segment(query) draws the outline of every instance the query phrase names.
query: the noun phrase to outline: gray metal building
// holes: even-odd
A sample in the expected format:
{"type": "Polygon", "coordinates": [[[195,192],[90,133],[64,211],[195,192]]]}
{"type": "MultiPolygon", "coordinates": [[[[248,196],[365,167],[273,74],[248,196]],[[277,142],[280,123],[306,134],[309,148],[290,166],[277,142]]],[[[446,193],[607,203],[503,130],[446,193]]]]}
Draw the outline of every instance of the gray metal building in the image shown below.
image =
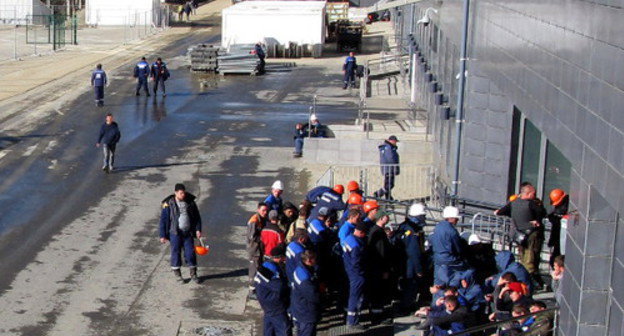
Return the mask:
{"type": "MultiPolygon", "coordinates": [[[[562,284],[563,294],[560,300],[560,335],[624,335],[624,220],[619,213],[624,206],[624,113],[620,110],[624,103],[624,0],[472,0],[470,10],[466,96],[461,148],[459,196],[502,204],[523,180],[537,185],[539,197],[546,199],[553,188],[562,188],[569,193],[573,215],[568,227],[565,250],[567,270],[562,284]]],[[[400,7],[392,11],[395,28],[405,50],[413,54],[411,67],[414,75],[411,82],[415,103],[430,111],[430,126],[441,180],[450,186],[454,163],[455,118],[461,30],[463,19],[462,0],[448,1],[425,1],[400,7]],[[416,24],[429,7],[437,9],[426,12],[431,19],[428,25],[416,24]]]]}

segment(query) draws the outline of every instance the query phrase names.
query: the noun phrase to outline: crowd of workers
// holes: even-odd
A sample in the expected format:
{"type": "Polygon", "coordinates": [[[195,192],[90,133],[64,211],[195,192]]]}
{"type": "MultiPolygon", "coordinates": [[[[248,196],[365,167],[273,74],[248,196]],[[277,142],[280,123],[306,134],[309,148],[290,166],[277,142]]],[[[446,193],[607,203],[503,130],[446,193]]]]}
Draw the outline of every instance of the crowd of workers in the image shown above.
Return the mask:
{"type": "MultiPolygon", "coordinates": [[[[544,235],[542,219],[547,215],[531,184],[523,184],[519,195],[496,213],[511,216],[525,238],[518,242],[522,260],[518,263],[511,251],[502,251],[495,255],[491,245],[481,243],[478,237],[462,238],[456,227],[461,218],[459,210],[451,205],[444,208],[441,221],[427,235],[425,229],[427,212],[424,204],[412,203],[403,223],[390,223],[390,216],[373,197],[366,198],[356,181],[350,181],[345,189],[343,185],[314,187],[299,205],[282,201],[283,183],[277,180],[272,186],[270,195],[257,205],[257,210],[247,223],[250,298],[258,300],[264,312],[264,335],[291,335],[293,326],[298,335],[315,335],[322,310],[333,304],[345,311],[347,329],[354,331],[365,330],[360,317],[364,310],[368,311],[367,318],[371,325],[391,324],[394,314],[413,314],[422,317],[422,322],[416,327],[430,335],[447,335],[477,324],[526,315],[530,317],[509,324],[501,335],[548,335],[553,326],[549,314],[529,315],[547,309],[545,302],[532,300],[532,294],[544,287],[535,267],[539,261],[539,255],[532,254],[544,235]]],[[[550,199],[555,209],[550,215],[552,223],[563,215],[561,208],[567,206],[567,195],[559,193],[550,199]]],[[[558,255],[552,260],[554,288],[563,273],[563,256],[558,255]]]]}

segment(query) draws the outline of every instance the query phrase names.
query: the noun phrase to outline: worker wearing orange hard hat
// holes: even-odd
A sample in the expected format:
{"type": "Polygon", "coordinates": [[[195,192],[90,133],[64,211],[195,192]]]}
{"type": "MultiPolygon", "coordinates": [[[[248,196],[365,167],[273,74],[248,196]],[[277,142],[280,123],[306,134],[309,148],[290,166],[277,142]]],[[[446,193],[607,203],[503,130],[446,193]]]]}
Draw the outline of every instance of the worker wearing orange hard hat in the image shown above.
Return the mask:
{"type": "Polygon", "coordinates": [[[310,214],[308,218],[310,221],[318,217],[318,213],[321,208],[327,208],[328,213],[336,213],[345,210],[347,207],[342,198],[342,194],[344,193],[344,186],[339,184],[332,188],[326,187],[317,187],[311,190],[306,197],[306,200],[316,204],[310,212],[310,214]]]}
{"type": "Polygon", "coordinates": [[[373,226],[375,222],[375,217],[379,209],[379,205],[377,201],[373,200],[368,200],[370,201],[366,201],[363,205],[363,209],[366,215],[366,216],[363,220],[363,222],[370,226],[373,226]]]}
{"type": "Polygon", "coordinates": [[[561,254],[561,220],[568,215],[569,197],[563,189],[554,189],[549,193],[550,202],[553,207],[552,211],[547,215],[549,220],[552,225],[551,229],[551,233],[548,241],[547,246],[551,248],[550,260],[549,261],[552,268],[555,258],[561,254]]]}

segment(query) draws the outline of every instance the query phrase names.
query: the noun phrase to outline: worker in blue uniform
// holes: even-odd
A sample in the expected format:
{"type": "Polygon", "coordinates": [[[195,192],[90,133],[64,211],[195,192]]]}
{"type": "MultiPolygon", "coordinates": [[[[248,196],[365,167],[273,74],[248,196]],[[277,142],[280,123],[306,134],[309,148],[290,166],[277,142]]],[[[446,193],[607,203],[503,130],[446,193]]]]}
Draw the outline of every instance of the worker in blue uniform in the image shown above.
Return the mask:
{"type": "Polygon", "coordinates": [[[91,84],[94,88],[95,98],[95,102],[97,106],[102,106],[104,102],[104,87],[108,85],[107,77],[106,73],[102,68],[102,64],[97,64],[96,69],[92,73],[91,80],[91,84]]]}
{"type": "Polygon", "coordinates": [[[142,57],[141,62],[137,63],[134,69],[134,78],[137,78],[136,96],[140,96],[140,88],[144,88],[146,95],[150,96],[148,85],[148,78],[150,74],[150,66],[145,57],[142,57]]]}
{"type": "Polygon", "coordinates": [[[342,199],[342,194],[344,191],[344,187],[341,185],[336,185],[334,189],[328,190],[322,193],[317,199],[316,206],[311,210],[309,218],[313,219],[317,217],[318,213],[321,208],[327,208],[327,213],[337,213],[338,211],[342,211],[346,209],[346,205],[342,199]]]}
{"type": "Polygon", "coordinates": [[[403,264],[401,277],[402,281],[401,287],[403,291],[401,297],[399,309],[404,312],[410,312],[414,307],[419,285],[419,281],[424,275],[423,259],[424,251],[424,233],[423,228],[426,224],[426,215],[425,206],[420,203],[415,203],[410,206],[407,218],[400,224],[396,233],[400,239],[399,244],[403,251],[404,260],[400,260],[403,264]]]}
{"type": "Polygon", "coordinates": [[[368,226],[363,223],[358,223],[353,233],[347,237],[342,245],[343,251],[343,261],[349,282],[349,293],[347,311],[347,328],[354,331],[361,331],[365,329],[359,322],[359,316],[362,306],[364,298],[365,276],[365,257],[364,253],[365,245],[364,239],[368,231],[368,226]]]}
{"type": "Polygon", "coordinates": [[[355,87],[355,75],[357,68],[357,63],[355,55],[354,57],[354,52],[350,52],[348,57],[345,59],[345,63],[343,64],[344,82],[343,89],[347,89],[348,86],[355,87]]]}
{"type": "Polygon", "coordinates": [[[399,141],[397,137],[392,134],[382,145],[378,146],[380,157],[381,174],[384,176],[384,183],[383,187],[374,193],[374,197],[380,198],[385,197],[387,199],[392,199],[391,192],[395,184],[395,177],[400,174],[399,157],[397,144],[399,141]]]}
{"type": "Polygon", "coordinates": [[[293,277],[291,299],[291,312],[297,331],[297,336],[315,336],[317,324],[320,313],[320,299],[319,288],[314,270],[316,265],[316,252],[309,250],[302,253],[301,258],[301,263],[295,270],[293,277]]]}
{"type": "Polygon", "coordinates": [[[449,285],[449,281],[454,278],[454,274],[465,270],[466,265],[463,259],[463,246],[461,237],[455,227],[462,217],[459,213],[458,207],[448,206],[443,209],[442,217],[445,218],[437,224],[433,232],[429,237],[429,242],[433,251],[434,273],[434,285],[449,285]]]}
{"type": "Polygon", "coordinates": [[[259,74],[264,74],[265,72],[265,59],[266,55],[264,51],[260,42],[257,42],[254,47],[254,51],[259,60],[259,65],[258,63],[257,69],[259,74]]]}
{"type": "Polygon", "coordinates": [[[156,97],[159,86],[160,87],[164,96],[162,97],[166,96],[166,91],[165,82],[170,76],[170,74],[166,64],[162,60],[160,57],[152,64],[150,72],[150,76],[153,82],[153,92],[156,97]]]}
{"type": "Polygon", "coordinates": [[[288,336],[292,335],[291,324],[288,317],[287,312],[289,301],[289,292],[287,280],[282,270],[282,265],[286,259],[285,255],[286,247],[282,244],[275,247],[271,250],[271,259],[264,262],[258,269],[254,280],[256,293],[258,301],[264,313],[263,326],[263,335],[268,336],[288,336]]]}
{"type": "Polygon", "coordinates": [[[293,274],[296,268],[300,265],[301,261],[301,254],[306,251],[306,246],[309,240],[308,232],[304,229],[296,229],[293,238],[292,242],[288,244],[286,251],[286,274],[288,279],[292,284],[293,278],[293,274]]]}
{"type": "Polygon", "coordinates": [[[341,227],[339,231],[338,235],[341,245],[345,242],[348,237],[352,234],[356,226],[360,221],[361,216],[361,212],[356,209],[350,209],[347,216],[347,219],[341,227]]]}
{"type": "Polygon", "coordinates": [[[264,202],[269,208],[269,210],[275,210],[281,214],[283,209],[283,202],[281,196],[282,192],[283,194],[284,186],[283,184],[279,179],[272,184],[271,189],[271,194],[265,198],[264,202]]]}

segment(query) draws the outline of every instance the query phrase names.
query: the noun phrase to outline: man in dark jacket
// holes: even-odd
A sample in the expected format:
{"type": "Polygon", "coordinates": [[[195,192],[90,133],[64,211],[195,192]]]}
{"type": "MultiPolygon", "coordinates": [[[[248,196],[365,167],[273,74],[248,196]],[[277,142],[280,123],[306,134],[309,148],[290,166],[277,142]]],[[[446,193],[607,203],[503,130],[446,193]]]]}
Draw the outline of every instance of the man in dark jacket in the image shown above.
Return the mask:
{"type": "Polygon", "coordinates": [[[286,251],[286,274],[289,281],[290,282],[294,281],[293,276],[295,270],[301,263],[301,257],[302,253],[306,251],[309,240],[308,232],[304,229],[296,229],[293,237],[293,241],[288,244],[286,251]]]}
{"type": "Polygon", "coordinates": [[[311,219],[318,217],[318,213],[321,208],[327,208],[327,213],[337,213],[338,211],[342,211],[346,209],[346,206],[342,199],[342,194],[344,191],[344,187],[341,185],[337,185],[332,189],[328,190],[322,193],[316,200],[316,206],[311,210],[310,215],[311,219]]]}
{"type": "Polygon", "coordinates": [[[93,72],[91,78],[91,84],[94,88],[95,97],[95,101],[97,106],[102,106],[104,97],[104,87],[108,85],[107,77],[106,73],[102,68],[102,64],[97,64],[96,68],[93,72]]]}
{"type": "Polygon", "coordinates": [[[533,287],[530,275],[524,266],[516,261],[514,255],[509,251],[501,251],[495,256],[496,265],[499,272],[485,281],[485,292],[491,293],[495,288],[498,283],[501,276],[506,273],[513,273],[517,280],[518,281],[524,283],[528,286],[529,293],[533,293],[533,287]]]}
{"type": "Polygon", "coordinates": [[[447,295],[444,299],[444,304],[438,309],[433,309],[429,314],[429,320],[431,324],[433,333],[434,336],[442,336],[457,332],[464,331],[466,322],[469,318],[469,314],[466,307],[460,305],[458,298],[452,295],[447,295]]]}
{"type": "Polygon", "coordinates": [[[256,43],[254,47],[254,51],[259,60],[258,68],[257,69],[259,74],[263,74],[265,71],[265,53],[260,43],[256,43]]]}
{"type": "Polygon", "coordinates": [[[400,224],[396,234],[400,237],[400,242],[404,253],[402,254],[406,257],[404,261],[405,265],[401,274],[403,278],[402,285],[403,292],[401,296],[400,309],[405,312],[411,310],[415,302],[416,296],[418,289],[418,279],[422,278],[424,270],[423,268],[422,257],[424,250],[424,235],[423,228],[426,223],[426,218],[424,205],[418,203],[410,206],[408,216],[404,222],[400,224]]]}
{"type": "Polygon", "coordinates": [[[316,327],[320,314],[320,295],[316,276],[314,270],[316,263],[316,254],[309,250],[304,252],[301,257],[302,263],[295,270],[293,277],[291,301],[291,312],[293,320],[298,332],[298,336],[316,336],[316,327]]]}
{"type": "Polygon", "coordinates": [[[202,237],[202,226],[201,217],[197,206],[195,202],[196,196],[186,192],[186,187],[182,184],[176,184],[174,190],[174,194],[169,196],[162,201],[162,208],[160,222],[160,239],[161,243],[170,242],[171,248],[171,267],[178,281],[184,283],[180,269],[182,264],[181,255],[182,248],[184,251],[184,257],[187,265],[190,269],[191,280],[199,284],[199,279],[197,275],[197,265],[194,244],[194,237],[198,238],[202,237]]]}
{"type": "Polygon", "coordinates": [[[515,200],[507,204],[502,208],[495,211],[495,214],[501,216],[508,216],[512,218],[514,226],[516,232],[513,236],[520,248],[520,252],[521,262],[539,286],[543,284],[538,272],[539,268],[541,248],[544,242],[544,227],[542,221],[546,215],[546,211],[541,201],[536,198],[536,191],[533,185],[526,182],[521,184],[520,196],[515,200]]]}
{"type": "Polygon", "coordinates": [[[564,216],[568,214],[569,202],[569,196],[561,189],[553,189],[550,194],[549,197],[551,201],[551,205],[554,207],[551,213],[548,214],[548,218],[551,225],[551,231],[547,246],[551,248],[551,251],[549,263],[551,267],[553,267],[555,258],[561,254],[561,221],[564,216]]]}
{"type": "Polygon", "coordinates": [[[140,96],[140,88],[144,88],[146,95],[150,96],[148,85],[148,79],[150,72],[150,66],[145,57],[142,57],[141,61],[137,63],[134,69],[134,76],[137,80],[136,92],[136,96],[140,96]]]}
{"type": "Polygon", "coordinates": [[[307,130],[302,123],[297,123],[296,126],[294,136],[293,136],[295,144],[294,157],[301,157],[304,144],[304,139],[308,136],[308,132],[307,130]]]}
{"type": "Polygon", "coordinates": [[[369,230],[368,239],[365,253],[367,257],[367,263],[368,294],[371,307],[371,322],[375,325],[380,323],[387,324],[392,324],[392,319],[385,319],[384,308],[391,295],[390,289],[388,282],[390,275],[393,270],[391,268],[393,260],[390,259],[391,251],[390,243],[384,229],[389,220],[389,216],[385,211],[381,210],[376,213],[375,217],[376,221],[374,226],[369,230]]]}
{"type": "Polygon", "coordinates": [[[150,72],[150,76],[153,82],[153,87],[154,95],[157,95],[158,88],[160,87],[163,93],[163,97],[166,96],[166,92],[165,81],[169,78],[170,74],[166,65],[159,56],[156,61],[152,64],[150,72]]]}
{"type": "Polygon", "coordinates": [[[108,112],[105,118],[105,123],[101,127],[97,142],[96,143],[96,148],[102,146],[104,156],[103,161],[103,165],[102,170],[108,173],[114,169],[114,162],[115,152],[116,146],[120,139],[121,135],[118,125],[113,119],[113,115],[108,112]]]}
{"type": "Polygon", "coordinates": [[[433,251],[434,273],[434,284],[439,285],[448,285],[455,272],[464,271],[465,265],[462,257],[463,247],[460,236],[455,227],[461,217],[457,208],[450,206],[446,206],[443,211],[444,220],[438,223],[429,238],[430,243],[433,251]]]}
{"type": "Polygon", "coordinates": [[[384,178],[384,184],[382,188],[374,193],[374,197],[380,198],[385,196],[387,199],[391,199],[391,191],[394,187],[395,181],[395,176],[400,175],[399,161],[398,146],[397,148],[398,138],[392,134],[383,144],[378,147],[380,154],[381,173],[384,178]]]}
{"type": "Polygon", "coordinates": [[[284,245],[278,245],[271,252],[272,258],[264,262],[259,268],[255,278],[255,285],[258,301],[264,313],[263,326],[263,335],[270,336],[287,336],[291,335],[291,327],[287,312],[289,301],[287,280],[282,270],[282,265],[285,259],[285,249],[284,245]]]}

